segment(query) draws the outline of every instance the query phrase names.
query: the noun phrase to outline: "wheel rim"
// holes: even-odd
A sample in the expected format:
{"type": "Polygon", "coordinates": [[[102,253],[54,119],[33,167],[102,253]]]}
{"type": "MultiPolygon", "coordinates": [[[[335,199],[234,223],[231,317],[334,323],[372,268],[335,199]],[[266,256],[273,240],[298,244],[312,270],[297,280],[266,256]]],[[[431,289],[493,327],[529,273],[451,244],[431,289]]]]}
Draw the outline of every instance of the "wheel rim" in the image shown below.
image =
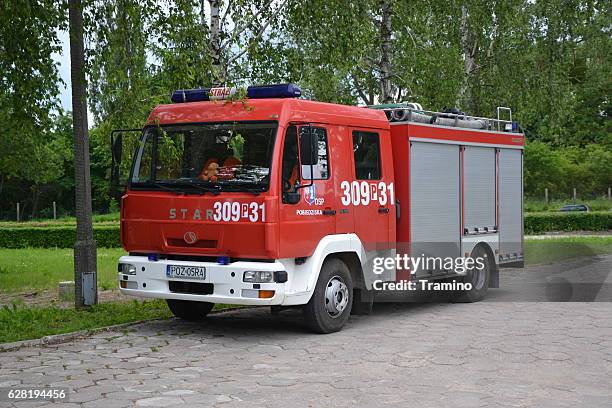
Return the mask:
{"type": "Polygon", "coordinates": [[[325,307],[327,312],[330,317],[335,318],[342,314],[348,305],[349,299],[349,293],[347,285],[344,282],[339,276],[333,276],[328,282],[326,286],[325,297],[325,307]]]}
{"type": "Polygon", "coordinates": [[[479,290],[484,286],[486,279],[486,275],[489,268],[489,262],[487,254],[483,251],[479,251],[474,258],[478,257],[482,257],[484,261],[484,265],[483,268],[479,268],[475,267],[472,270],[472,285],[474,289],[479,290]]]}

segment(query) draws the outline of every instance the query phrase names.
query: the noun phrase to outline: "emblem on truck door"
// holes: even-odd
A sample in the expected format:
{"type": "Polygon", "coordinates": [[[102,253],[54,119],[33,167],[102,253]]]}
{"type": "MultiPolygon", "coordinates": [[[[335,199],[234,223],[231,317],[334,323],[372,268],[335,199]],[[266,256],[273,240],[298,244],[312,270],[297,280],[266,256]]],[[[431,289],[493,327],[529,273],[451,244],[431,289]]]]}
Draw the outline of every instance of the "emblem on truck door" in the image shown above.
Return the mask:
{"type": "Polygon", "coordinates": [[[315,203],[316,195],[316,187],[314,184],[312,185],[304,188],[304,198],[306,202],[310,205],[314,204],[315,203]]]}
{"type": "Polygon", "coordinates": [[[188,244],[194,244],[197,240],[197,236],[195,232],[189,231],[184,234],[184,241],[188,244]]]}

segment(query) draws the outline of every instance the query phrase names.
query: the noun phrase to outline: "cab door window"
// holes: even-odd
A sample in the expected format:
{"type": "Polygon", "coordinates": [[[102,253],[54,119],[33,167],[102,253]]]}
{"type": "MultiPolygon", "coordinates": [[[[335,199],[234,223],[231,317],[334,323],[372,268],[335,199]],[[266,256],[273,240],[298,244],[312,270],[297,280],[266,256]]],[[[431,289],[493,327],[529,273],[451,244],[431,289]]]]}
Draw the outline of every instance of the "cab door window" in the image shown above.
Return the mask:
{"type": "Polygon", "coordinates": [[[283,149],[282,170],[282,192],[288,192],[295,191],[295,187],[299,181],[299,166],[297,132],[296,126],[290,126],[286,132],[283,149]]]}
{"type": "Polygon", "coordinates": [[[381,168],[380,147],[379,137],[378,133],[361,131],[353,131],[352,136],[356,180],[380,180],[382,176],[381,168]]]}
{"type": "MultiPolygon", "coordinates": [[[[312,179],[316,180],[329,179],[328,147],[327,138],[327,133],[324,128],[304,126],[300,130],[300,136],[309,131],[314,135],[317,141],[317,153],[318,157],[317,164],[312,165],[312,179]]],[[[301,172],[304,180],[311,180],[311,165],[302,165],[301,172]]]]}

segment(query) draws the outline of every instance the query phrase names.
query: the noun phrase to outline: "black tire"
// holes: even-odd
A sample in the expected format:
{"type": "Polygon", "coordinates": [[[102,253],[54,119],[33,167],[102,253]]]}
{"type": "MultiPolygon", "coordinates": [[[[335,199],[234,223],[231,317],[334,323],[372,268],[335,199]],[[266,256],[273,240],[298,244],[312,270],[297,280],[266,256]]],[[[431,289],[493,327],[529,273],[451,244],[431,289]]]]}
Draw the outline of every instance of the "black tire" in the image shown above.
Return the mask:
{"type": "Polygon", "coordinates": [[[175,316],[188,321],[202,321],[214,307],[214,303],[206,302],[189,301],[183,300],[167,299],[168,307],[175,316]]]}
{"type": "Polygon", "coordinates": [[[353,300],[353,283],[348,266],[343,261],[333,258],[325,261],[321,269],[315,290],[310,300],[304,307],[304,316],[306,323],[311,330],[317,333],[325,334],[340,331],[345,324],[350,316],[353,300]]]}
{"type": "Polygon", "coordinates": [[[483,258],[483,265],[482,269],[475,266],[469,270],[462,281],[465,283],[471,283],[473,287],[469,290],[462,291],[457,298],[457,302],[463,302],[468,303],[477,302],[485,298],[490,282],[492,269],[495,268],[494,260],[489,256],[489,253],[483,245],[477,245],[472,252],[470,256],[472,259],[483,258]]]}
{"type": "Polygon", "coordinates": [[[351,312],[352,315],[368,315],[372,312],[374,298],[373,291],[369,291],[364,289],[353,289],[353,300],[351,312]]]}

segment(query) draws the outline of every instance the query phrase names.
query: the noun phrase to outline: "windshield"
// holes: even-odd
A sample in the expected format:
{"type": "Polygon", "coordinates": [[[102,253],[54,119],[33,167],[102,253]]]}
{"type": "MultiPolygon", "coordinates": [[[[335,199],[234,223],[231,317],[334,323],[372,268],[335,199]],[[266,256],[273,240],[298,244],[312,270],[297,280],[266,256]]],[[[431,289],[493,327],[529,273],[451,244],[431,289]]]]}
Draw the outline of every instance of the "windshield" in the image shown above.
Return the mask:
{"type": "Polygon", "coordinates": [[[272,152],[277,126],[276,122],[254,123],[235,122],[227,123],[188,125],[156,126],[146,128],[134,165],[130,186],[160,189],[207,191],[264,191],[268,188],[272,152]]]}

